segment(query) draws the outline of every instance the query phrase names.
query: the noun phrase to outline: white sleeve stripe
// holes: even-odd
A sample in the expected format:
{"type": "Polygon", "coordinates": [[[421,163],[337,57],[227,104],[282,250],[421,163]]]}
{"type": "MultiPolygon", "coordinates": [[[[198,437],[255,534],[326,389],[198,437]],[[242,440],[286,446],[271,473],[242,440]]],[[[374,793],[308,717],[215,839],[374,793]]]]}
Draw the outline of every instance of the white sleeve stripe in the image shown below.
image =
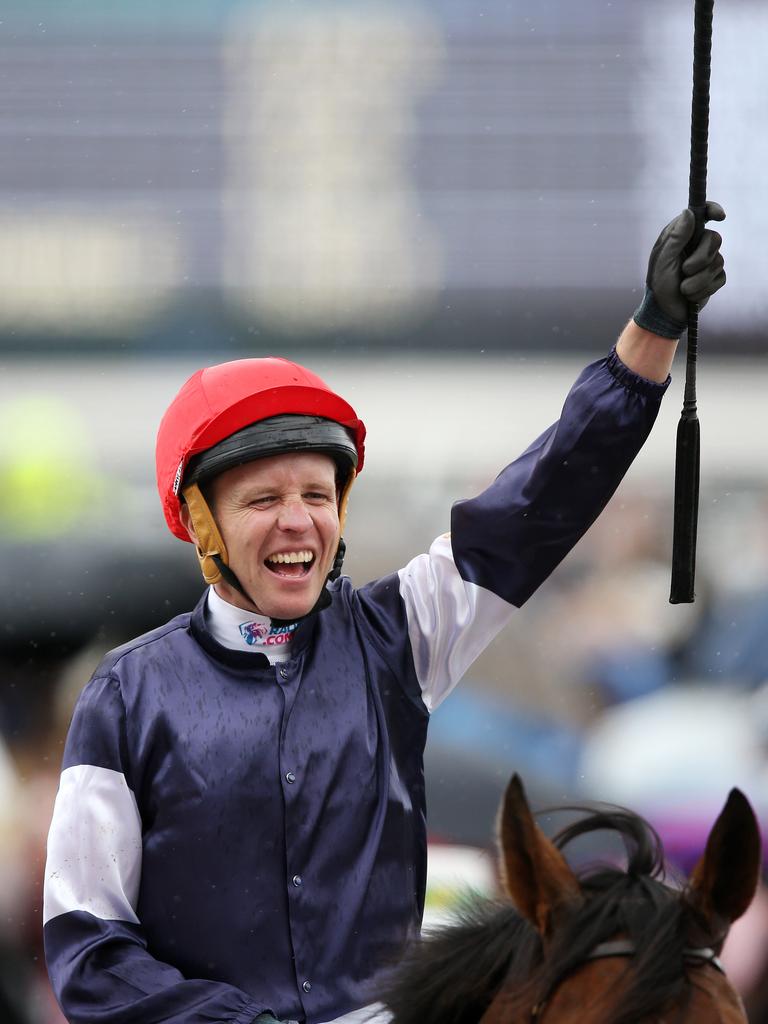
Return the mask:
{"type": "Polygon", "coordinates": [[[122,774],[114,770],[88,765],[78,765],[63,770],[48,839],[48,852],[44,885],[44,923],[57,916],[74,911],[85,911],[103,920],[119,920],[137,923],[136,908],[141,873],[142,837],[141,822],[135,798],[122,774]]]}
{"type": "Polygon", "coordinates": [[[490,591],[462,579],[455,564],[449,535],[445,534],[434,541],[428,553],[419,555],[399,571],[400,594],[405,606],[415,667],[425,705],[431,712],[447,696],[472,663],[510,619],[515,607],[490,591]]]}

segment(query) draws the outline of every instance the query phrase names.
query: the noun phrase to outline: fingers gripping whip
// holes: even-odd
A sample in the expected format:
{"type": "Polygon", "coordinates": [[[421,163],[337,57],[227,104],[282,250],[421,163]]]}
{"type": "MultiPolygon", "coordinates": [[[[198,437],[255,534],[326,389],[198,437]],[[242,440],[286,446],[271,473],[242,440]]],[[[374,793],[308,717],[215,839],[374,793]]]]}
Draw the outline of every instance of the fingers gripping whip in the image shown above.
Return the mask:
{"type": "MultiPolygon", "coordinates": [[[[694,599],[694,585],[699,490],[700,434],[696,395],[696,365],[698,341],[698,303],[689,303],[688,312],[686,374],[683,409],[678,427],[676,454],[672,567],[670,603],[691,603],[694,599]]],[[[689,203],[696,220],[696,227],[688,250],[693,251],[701,238],[705,224],[712,24],[714,0],[695,0],[694,41],[689,203]]]]}

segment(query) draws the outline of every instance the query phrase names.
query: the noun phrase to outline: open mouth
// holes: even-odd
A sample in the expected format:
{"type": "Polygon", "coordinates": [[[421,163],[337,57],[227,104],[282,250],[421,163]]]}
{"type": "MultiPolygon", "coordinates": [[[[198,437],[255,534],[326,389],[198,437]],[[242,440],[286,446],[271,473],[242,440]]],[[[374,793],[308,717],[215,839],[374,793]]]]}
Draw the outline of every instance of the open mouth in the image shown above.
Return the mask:
{"type": "Polygon", "coordinates": [[[309,573],[315,561],[315,555],[309,551],[300,551],[298,552],[285,552],[275,553],[267,557],[264,561],[265,566],[274,574],[283,578],[302,578],[309,573]]]}

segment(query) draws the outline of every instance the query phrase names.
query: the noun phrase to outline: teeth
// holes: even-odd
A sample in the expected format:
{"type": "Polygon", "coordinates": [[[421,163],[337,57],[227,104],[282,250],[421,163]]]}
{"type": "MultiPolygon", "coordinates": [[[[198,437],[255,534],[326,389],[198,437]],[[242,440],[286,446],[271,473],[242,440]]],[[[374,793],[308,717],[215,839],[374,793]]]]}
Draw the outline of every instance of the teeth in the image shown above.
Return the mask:
{"type": "Polygon", "coordinates": [[[276,553],[269,556],[266,560],[271,563],[307,563],[312,561],[314,556],[311,551],[298,551],[300,552],[280,553],[276,553]]]}

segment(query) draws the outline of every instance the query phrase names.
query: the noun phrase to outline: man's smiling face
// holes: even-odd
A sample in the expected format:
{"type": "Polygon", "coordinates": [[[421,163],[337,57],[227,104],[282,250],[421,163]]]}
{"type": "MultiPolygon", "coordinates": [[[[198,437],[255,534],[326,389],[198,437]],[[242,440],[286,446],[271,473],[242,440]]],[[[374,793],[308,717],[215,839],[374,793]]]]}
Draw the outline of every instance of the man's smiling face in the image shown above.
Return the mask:
{"type": "MultiPolygon", "coordinates": [[[[214,479],[207,489],[209,503],[227,549],[229,565],[255,604],[250,603],[237,591],[224,582],[216,583],[216,590],[228,603],[275,618],[294,620],[308,613],[317,601],[333,563],[340,535],[335,462],[328,456],[316,453],[295,453],[262,458],[228,470],[214,479]]],[[[185,526],[190,529],[188,513],[184,505],[185,526]]]]}

